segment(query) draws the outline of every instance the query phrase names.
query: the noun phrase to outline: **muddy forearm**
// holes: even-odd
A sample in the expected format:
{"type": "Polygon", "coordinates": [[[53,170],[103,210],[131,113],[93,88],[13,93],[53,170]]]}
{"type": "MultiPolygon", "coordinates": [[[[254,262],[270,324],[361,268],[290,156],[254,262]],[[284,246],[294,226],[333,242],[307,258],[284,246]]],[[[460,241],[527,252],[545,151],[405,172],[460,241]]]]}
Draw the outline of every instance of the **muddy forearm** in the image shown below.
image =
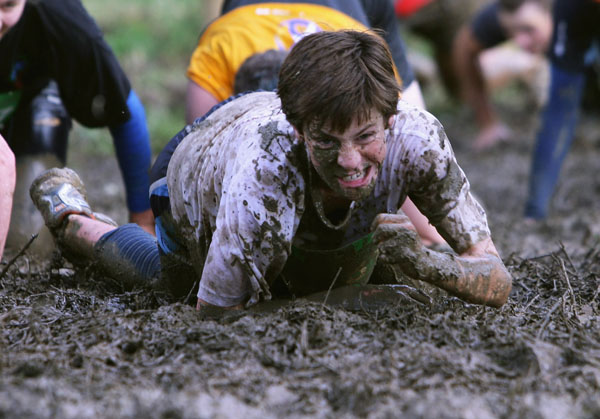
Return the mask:
{"type": "Polygon", "coordinates": [[[474,37],[468,28],[463,28],[458,35],[454,47],[453,57],[454,65],[461,87],[463,100],[472,108],[479,126],[483,127],[491,125],[496,121],[496,117],[490,101],[483,73],[479,61],[479,57],[483,50],[474,37]]]}
{"type": "Polygon", "coordinates": [[[510,275],[499,258],[494,256],[478,257],[462,257],[445,253],[437,252],[425,249],[422,255],[407,260],[398,264],[400,269],[413,278],[433,284],[462,299],[471,303],[488,305],[494,307],[499,307],[507,301],[512,285],[512,281],[510,275]]]}
{"type": "Polygon", "coordinates": [[[379,259],[382,263],[392,265],[409,277],[427,282],[439,287],[471,303],[483,304],[498,308],[507,301],[512,285],[512,278],[497,255],[491,240],[485,240],[471,248],[469,252],[459,256],[454,254],[438,252],[428,249],[418,240],[414,232],[392,225],[380,225],[375,234],[375,240],[378,245],[380,254],[379,259]]]}

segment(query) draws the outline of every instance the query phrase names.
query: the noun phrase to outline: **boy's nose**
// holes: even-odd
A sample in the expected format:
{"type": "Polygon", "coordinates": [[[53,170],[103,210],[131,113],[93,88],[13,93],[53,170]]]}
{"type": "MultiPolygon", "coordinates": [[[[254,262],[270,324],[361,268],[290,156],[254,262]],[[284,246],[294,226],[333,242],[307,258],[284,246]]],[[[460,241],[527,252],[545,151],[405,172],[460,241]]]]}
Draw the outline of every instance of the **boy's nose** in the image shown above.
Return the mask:
{"type": "Polygon", "coordinates": [[[361,155],[358,147],[353,145],[343,145],[340,149],[337,161],[338,165],[346,169],[355,169],[360,167],[361,155]]]}

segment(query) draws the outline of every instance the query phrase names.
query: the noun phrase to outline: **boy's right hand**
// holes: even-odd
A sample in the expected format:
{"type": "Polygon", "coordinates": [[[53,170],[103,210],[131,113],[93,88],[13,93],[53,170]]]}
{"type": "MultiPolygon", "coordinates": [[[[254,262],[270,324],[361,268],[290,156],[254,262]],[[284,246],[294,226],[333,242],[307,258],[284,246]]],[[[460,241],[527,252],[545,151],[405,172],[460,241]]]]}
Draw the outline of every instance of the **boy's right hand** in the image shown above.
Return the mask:
{"type": "Polygon", "coordinates": [[[196,307],[196,311],[203,312],[208,312],[213,313],[218,311],[241,310],[245,307],[242,303],[234,306],[226,307],[222,307],[211,304],[199,298],[198,298],[196,307]]]}

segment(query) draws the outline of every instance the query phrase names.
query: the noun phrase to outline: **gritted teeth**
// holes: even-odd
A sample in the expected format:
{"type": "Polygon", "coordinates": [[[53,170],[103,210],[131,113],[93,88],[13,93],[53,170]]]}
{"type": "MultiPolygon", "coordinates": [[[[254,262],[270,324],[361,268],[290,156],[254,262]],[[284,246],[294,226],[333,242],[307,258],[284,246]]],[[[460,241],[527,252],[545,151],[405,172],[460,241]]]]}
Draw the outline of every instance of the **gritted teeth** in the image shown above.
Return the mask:
{"type": "Polygon", "coordinates": [[[366,170],[364,170],[362,171],[353,173],[342,177],[342,180],[348,182],[358,180],[366,176],[366,170]]]}

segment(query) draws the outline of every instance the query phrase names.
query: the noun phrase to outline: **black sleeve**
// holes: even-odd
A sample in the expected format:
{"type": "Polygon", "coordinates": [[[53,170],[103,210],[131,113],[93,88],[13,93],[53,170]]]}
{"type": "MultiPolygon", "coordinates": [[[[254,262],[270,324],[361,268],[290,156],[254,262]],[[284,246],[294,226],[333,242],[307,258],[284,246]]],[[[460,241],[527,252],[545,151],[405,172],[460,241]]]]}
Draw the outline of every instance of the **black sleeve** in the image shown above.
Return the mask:
{"type": "Polygon", "coordinates": [[[407,87],[414,81],[415,77],[406,56],[406,49],[403,41],[399,33],[399,28],[392,2],[388,0],[361,0],[364,9],[370,24],[371,28],[382,30],[384,38],[389,46],[395,63],[404,86],[407,87]]]}
{"type": "Polygon", "coordinates": [[[493,47],[507,40],[508,38],[500,23],[498,15],[498,6],[497,2],[495,2],[481,9],[476,15],[471,22],[471,29],[477,41],[486,49],[493,47]]]}
{"type": "Polygon", "coordinates": [[[591,0],[584,1],[556,0],[553,6],[553,36],[549,52],[549,56],[552,63],[562,69],[569,72],[583,72],[587,64],[585,59],[594,41],[600,47],[600,2],[591,0]]]}
{"type": "Polygon", "coordinates": [[[220,15],[222,15],[230,11],[235,7],[229,0],[224,0],[226,1],[223,1],[220,13],[220,15]]]}
{"type": "Polygon", "coordinates": [[[52,59],[50,76],[57,81],[62,99],[70,115],[81,124],[91,127],[110,126],[127,121],[130,117],[126,102],[130,91],[130,84],[111,49],[105,41],[100,29],[78,0],[47,0],[39,2],[39,19],[50,46],[52,59]]]}

